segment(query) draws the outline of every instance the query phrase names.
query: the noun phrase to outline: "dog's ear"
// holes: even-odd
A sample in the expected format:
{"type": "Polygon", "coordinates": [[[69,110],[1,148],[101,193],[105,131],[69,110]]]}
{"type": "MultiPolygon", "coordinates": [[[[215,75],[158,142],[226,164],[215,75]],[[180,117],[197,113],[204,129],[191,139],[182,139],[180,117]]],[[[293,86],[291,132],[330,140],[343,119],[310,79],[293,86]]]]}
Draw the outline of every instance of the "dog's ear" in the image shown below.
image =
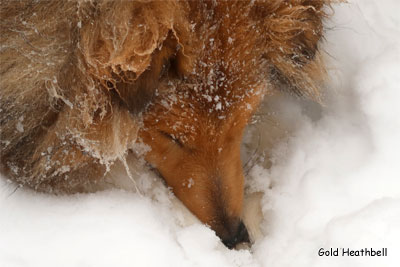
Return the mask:
{"type": "Polygon", "coordinates": [[[151,55],[150,63],[144,72],[143,72],[138,76],[135,75],[132,80],[125,76],[124,72],[112,73],[112,79],[108,79],[106,85],[113,96],[120,100],[121,105],[125,106],[132,114],[137,114],[144,110],[156,94],[157,90],[161,91],[165,88],[159,86],[159,82],[165,77],[178,74],[174,63],[180,51],[180,46],[171,31],[163,42],[161,47],[156,48],[151,55]]]}
{"type": "MultiPolygon", "coordinates": [[[[127,107],[131,113],[136,114],[143,110],[154,95],[161,77],[167,72],[171,62],[176,58],[187,58],[182,56],[185,44],[180,43],[178,35],[185,36],[189,30],[185,22],[185,6],[178,2],[168,1],[141,2],[137,1],[104,1],[91,8],[87,8],[88,17],[93,18],[82,26],[80,37],[80,46],[88,71],[114,99],[119,100],[121,104],[127,107]]],[[[180,64],[190,65],[189,61],[180,64]]]]}
{"type": "Polygon", "coordinates": [[[270,83],[278,90],[285,91],[301,96],[306,96],[318,101],[320,100],[320,93],[318,89],[318,83],[324,75],[324,69],[321,62],[319,51],[319,43],[323,35],[323,28],[322,21],[326,14],[324,11],[325,6],[329,4],[329,0],[297,0],[281,1],[274,0],[270,1],[257,1],[251,13],[253,18],[258,21],[262,20],[263,38],[265,49],[262,56],[267,62],[270,83]]]}

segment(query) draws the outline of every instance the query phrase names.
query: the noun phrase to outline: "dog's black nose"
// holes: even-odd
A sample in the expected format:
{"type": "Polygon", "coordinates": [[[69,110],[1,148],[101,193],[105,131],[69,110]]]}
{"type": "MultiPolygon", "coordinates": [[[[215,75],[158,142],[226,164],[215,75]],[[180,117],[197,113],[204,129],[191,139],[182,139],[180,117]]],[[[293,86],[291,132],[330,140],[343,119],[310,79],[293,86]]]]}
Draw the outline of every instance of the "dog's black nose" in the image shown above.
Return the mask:
{"type": "Polygon", "coordinates": [[[235,234],[233,236],[223,240],[222,241],[226,247],[227,247],[230,249],[234,248],[237,244],[244,242],[250,242],[248,232],[243,222],[240,222],[237,228],[237,230],[235,234]]]}

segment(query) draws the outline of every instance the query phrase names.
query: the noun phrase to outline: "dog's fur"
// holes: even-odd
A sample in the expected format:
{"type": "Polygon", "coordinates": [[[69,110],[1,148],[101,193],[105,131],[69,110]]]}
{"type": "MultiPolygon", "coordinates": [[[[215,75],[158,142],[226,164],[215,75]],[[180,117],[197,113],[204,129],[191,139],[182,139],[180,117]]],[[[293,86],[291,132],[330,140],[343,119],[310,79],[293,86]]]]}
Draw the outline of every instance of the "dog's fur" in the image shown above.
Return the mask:
{"type": "Polygon", "coordinates": [[[319,101],[321,96],[318,89],[324,73],[318,48],[323,32],[322,20],[325,15],[323,9],[330,0],[212,1],[2,1],[0,6],[1,28],[0,72],[1,86],[1,171],[19,183],[41,191],[69,193],[94,190],[114,161],[125,157],[139,140],[151,148],[144,158],[160,173],[176,195],[200,220],[210,225],[222,239],[229,240],[237,229],[242,211],[243,187],[243,175],[239,150],[243,129],[262,98],[279,91],[287,91],[319,101]]]}

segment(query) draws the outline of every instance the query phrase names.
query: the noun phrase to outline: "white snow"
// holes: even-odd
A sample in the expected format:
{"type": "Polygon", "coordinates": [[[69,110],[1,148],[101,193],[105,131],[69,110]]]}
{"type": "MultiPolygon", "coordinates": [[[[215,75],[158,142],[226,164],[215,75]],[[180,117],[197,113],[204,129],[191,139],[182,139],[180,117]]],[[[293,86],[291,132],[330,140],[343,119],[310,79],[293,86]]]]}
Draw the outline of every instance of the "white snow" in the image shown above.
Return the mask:
{"type": "Polygon", "coordinates": [[[228,250],[220,242],[212,230],[199,223],[177,204],[173,196],[152,173],[144,173],[135,180],[144,197],[131,192],[114,189],[94,194],[81,194],[70,196],[56,196],[37,193],[24,189],[14,191],[15,185],[0,178],[0,266],[219,266],[311,267],[315,266],[394,267],[400,263],[400,20],[398,15],[400,4],[399,0],[354,0],[349,4],[335,6],[335,15],[329,23],[332,27],[327,33],[324,50],[330,55],[330,91],[323,109],[312,109],[303,101],[290,99],[282,100],[283,109],[276,113],[291,126],[290,136],[273,149],[273,166],[267,170],[257,164],[250,172],[247,183],[251,191],[264,191],[261,203],[264,218],[261,223],[262,237],[257,240],[250,250],[228,250]],[[388,257],[318,257],[319,248],[381,249],[388,248],[388,257]]]}
{"type": "Polygon", "coordinates": [[[23,133],[24,131],[23,125],[20,120],[19,122],[18,120],[18,124],[17,122],[16,127],[17,131],[23,133]]]}

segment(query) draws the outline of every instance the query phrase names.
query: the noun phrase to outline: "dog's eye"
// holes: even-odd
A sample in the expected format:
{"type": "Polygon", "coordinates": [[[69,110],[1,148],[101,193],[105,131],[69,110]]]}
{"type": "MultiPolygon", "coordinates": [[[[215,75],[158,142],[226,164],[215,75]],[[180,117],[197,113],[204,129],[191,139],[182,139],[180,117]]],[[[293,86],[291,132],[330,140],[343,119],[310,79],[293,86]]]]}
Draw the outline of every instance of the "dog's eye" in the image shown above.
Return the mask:
{"type": "Polygon", "coordinates": [[[183,148],[184,146],[183,144],[175,135],[167,133],[168,132],[163,131],[159,131],[161,134],[175,143],[180,147],[183,148]]]}

